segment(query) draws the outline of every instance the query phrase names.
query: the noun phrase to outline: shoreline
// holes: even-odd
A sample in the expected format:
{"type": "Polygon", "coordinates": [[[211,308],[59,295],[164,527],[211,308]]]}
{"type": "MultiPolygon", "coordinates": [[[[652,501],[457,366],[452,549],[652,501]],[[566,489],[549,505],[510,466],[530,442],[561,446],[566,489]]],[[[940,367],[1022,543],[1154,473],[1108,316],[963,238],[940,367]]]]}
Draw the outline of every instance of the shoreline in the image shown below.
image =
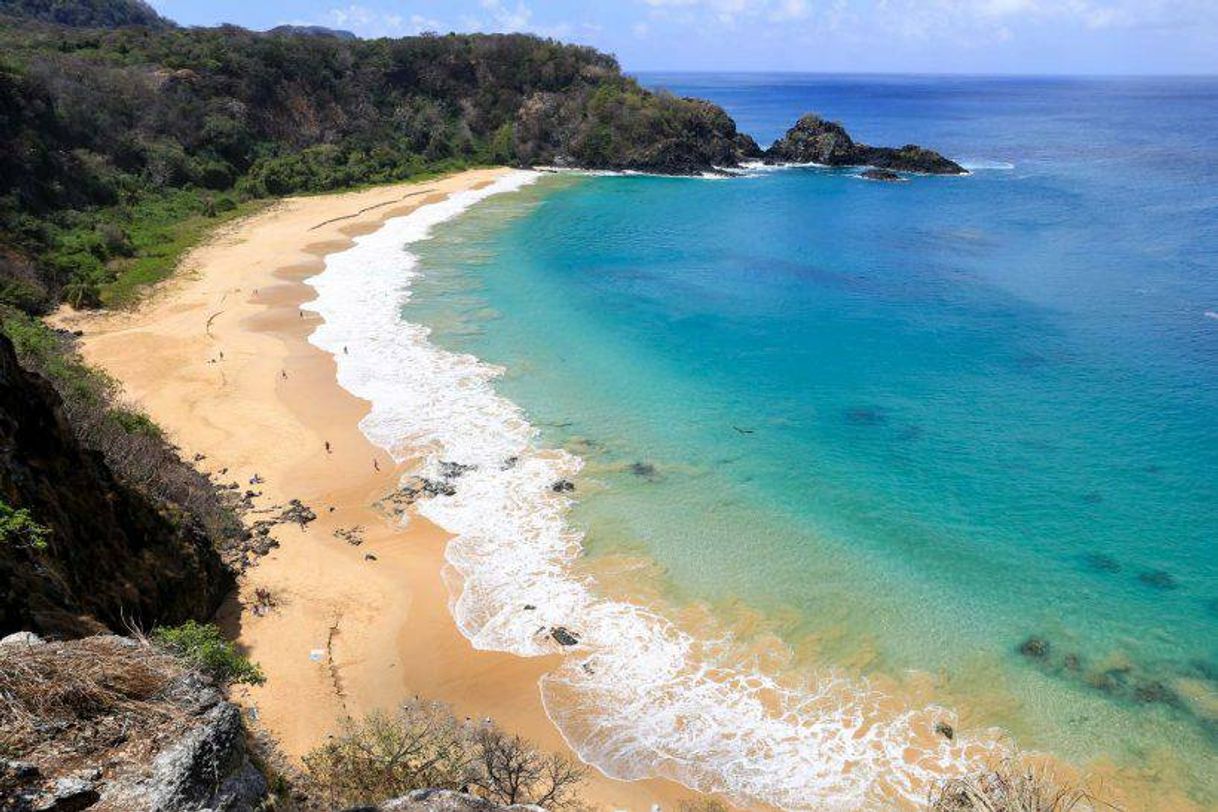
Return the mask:
{"type": "MultiPolygon", "coordinates": [[[[563,661],[558,653],[531,657],[476,650],[456,627],[442,575],[449,535],[413,510],[404,529],[373,504],[393,490],[414,459],[397,466],[390,455],[368,441],[358,426],[370,405],[338,384],[336,357],[309,341],[324,320],[304,306],[318,295],[305,281],[324,270],[326,257],[351,247],[354,238],[378,230],[385,222],[456,193],[488,186],[508,170],[476,170],[438,180],[315,197],[289,198],[260,213],[224,227],[186,257],[182,268],[132,313],[62,313],[56,325],[85,330],[80,349],[87,361],[110,372],[190,457],[203,453],[199,468],[261,492],[255,512],[299,498],[319,515],[306,529],[282,524],[273,533],[282,544],[243,575],[238,593],[221,611],[216,621],[269,675],[267,686],[239,689],[235,694],[294,761],[323,740],[343,716],[390,708],[412,695],[448,702],[459,716],[488,717],[550,751],[576,755],[545,709],[540,681],[563,661]],[[252,611],[257,589],[268,589],[279,605],[264,616],[252,611]],[[351,546],[334,532],[361,526],[363,544],[351,546]],[[251,486],[255,473],[266,482],[251,486]]],[[[582,796],[593,804],[612,809],[673,808],[699,794],[670,779],[619,781],[591,768],[582,796]]]]}
{"type": "MultiPolygon", "coordinates": [[[[280,524],[272,534],[281,544],[244,573],[237,592],[220,611],[216,622],[267,672],[267,684],[233,692],[293,761],[323,742],[342,717],[391,707],[413,695],[446,701],[459,716],[488,717],[550,751],[574,755],[542,707],[539,680],[557,661],[557,655],[530,658],[475,650],[453,623],[441,574],[448,534],[415,514],[403,529],[372,504],[395,489],[403,468],[365,438],[357,426],[369,405],[337,385],[335,358],[307,341],[322,319],[300,307],[317,296],[304,280],[323,270],[325,256],[349,248],[354,238],[449,194],[490,184],[507,170],[473,170],[418,184],[406,183],[332,195],[290,198],[223,228],[185,257],[176,275],[155,288],[133,312],[56,314],[54,325],[84,331],[79,343],[83,358],[121,381],[125,394],[162,426],[188,459],[200,454],[199,469],[258,492],[253,513],[299,498],[319,516],[305,528],[280,524]],[[278,605],[261,617],[252,611],[256,589],[268,589],[278,605]],[[333,533],[362,527],[363,543],[355,547],[333,533]]],[[[591,768],[582,793],[585,800],[608,808],[672,808],[698,794],[667,779],[620,782],[591,768]]]]}

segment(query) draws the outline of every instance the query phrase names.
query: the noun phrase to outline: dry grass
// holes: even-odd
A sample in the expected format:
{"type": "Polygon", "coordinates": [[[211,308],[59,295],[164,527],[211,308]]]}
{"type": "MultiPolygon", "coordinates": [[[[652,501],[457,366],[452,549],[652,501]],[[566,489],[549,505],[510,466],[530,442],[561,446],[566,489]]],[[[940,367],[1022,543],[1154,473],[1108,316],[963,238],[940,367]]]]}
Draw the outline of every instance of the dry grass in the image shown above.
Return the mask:
{"type": "Polygon", "coordinates": [[[986,772],[946,781],[932,792],[928,805],[929,812],[1094,812],[1117,809],[1074,782],[1061,779],[1047,765],[1031,763],[1019,758],[1008,758],[986,772]]]}
{"type": "Polygon", "coordinates": [[[61,749],[81,756],[126,739],[131,729],[168,720],[176,715],[168,693],[174,681],[186,671],[178,660],[142,642],[127,646],[115,637],[97,637],[66,643],[51,642],[30,646],[7,646],[0,649],[0,752],[16,757],[61,749]]]}

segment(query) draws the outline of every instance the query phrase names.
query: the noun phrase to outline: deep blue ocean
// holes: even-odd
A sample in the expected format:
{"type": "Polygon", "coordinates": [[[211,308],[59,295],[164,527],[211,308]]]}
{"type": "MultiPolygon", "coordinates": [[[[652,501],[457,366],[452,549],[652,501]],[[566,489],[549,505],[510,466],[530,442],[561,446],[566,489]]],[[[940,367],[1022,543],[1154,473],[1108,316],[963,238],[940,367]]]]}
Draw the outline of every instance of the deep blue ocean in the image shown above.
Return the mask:
{"type": "Polygon", "coordinates": [[[867,676],[928,674],[934,701],[956,710],[963,730],[1001,726],[1023,747],[1181,788],[1204,806],[1218,804],[1218,79],[1020,79],[871,76],[647,74],[644,85],[717,101],[764,147],[807,111],[841,121],[857,140],[878,145],[922,143],[973,169],[967,178],[916,177],[898,185],[862,181],[853,170],[795,168],[721,180],[644,177],[549,177],[520,193],[489,199],[418,246],[424,274],[404,315],[434,327],[433,341],[505,367],[496,388],[523,408],[548,444],[576,451],[586,462],[574,513],[589,559],[629,556],[651,561],[667,601],[759,612],[804,661],[825,663],[867,676]]]}

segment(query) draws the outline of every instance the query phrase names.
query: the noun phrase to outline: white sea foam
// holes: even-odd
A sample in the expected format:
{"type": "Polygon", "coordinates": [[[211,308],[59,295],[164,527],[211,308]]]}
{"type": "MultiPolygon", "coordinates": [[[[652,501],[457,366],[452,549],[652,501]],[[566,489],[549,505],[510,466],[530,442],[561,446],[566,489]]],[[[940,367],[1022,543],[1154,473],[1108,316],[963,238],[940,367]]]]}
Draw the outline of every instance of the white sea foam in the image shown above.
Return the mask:
{"type": "Polygon", "coordinates": [[[932,734],[933,722],[946,716],[939,708],[903,709],[861,681],[826,673],[792,685],[763,670],[732,638],[698,639],[651,608],[602,596],[588,578],[573,574],[582,536],[564,520],[571,498],[553,489],[555,481],[577,477],[582,460],[564,451],[543,448],[521,409],[495,392],[493,382],[503,371],[469,355],[445,351],[430,342],[428,328],[402,320],[401,309],[419,272],[417,259],[405,247],[428,237],[432,228],[491,195],[518,190],[539,176],[518,170],[479,190],[462,192],[389,221],[379,231],[357,238],[353,248],[327,257],[325,271],[309,280],[319,297],[306,307],[325,317],[310,341],[335,355],[340,385],[372,404],[361,430],[401,461],[422,457],[417,474],[437,477],[442,460],[476,466],[455,481],[456,493],[419,502],[418,511],[454,535],[446,550],[452,614],[475,647],[535,656],[561,649],[548,630],[561,625],[579,634],[579,645],[566,650],[562,665],[542,681],[546,709],[579,755],[611,775],[629,779],[661,774],[696,788],[792,809],[856,809],[880,792],[921,801],[928,779],[963,766],[968,745],[932,734]]]}
{"type": "Polygon", "coordinates": [[[998,160],[982,159],[961,159],[956,162],[970,172],[980,170],[1013,170],[1016,166],[1012,163],[998,160]]]}

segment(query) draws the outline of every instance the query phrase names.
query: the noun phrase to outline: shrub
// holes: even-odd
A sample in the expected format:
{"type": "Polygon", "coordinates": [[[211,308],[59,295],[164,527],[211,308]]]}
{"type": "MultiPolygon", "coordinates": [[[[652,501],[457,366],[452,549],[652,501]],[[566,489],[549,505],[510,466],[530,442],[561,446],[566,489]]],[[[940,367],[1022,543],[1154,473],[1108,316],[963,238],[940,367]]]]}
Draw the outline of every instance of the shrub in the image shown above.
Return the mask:
{"type": "Polygon", "coordinates": [[[1092,812],[1099,809],[1117,809],[1109,804],[1095,797],[1085,789],[1070,782],[1061,780],[1046,766],[1029,764],[1013,756],[984,772],[960,778],[947,780],[933,790],[928,803],[928,812],[1073,812],[1092,812]]]}
{"type": "Polygon", "coordinates": [[[550,810],[564,810],[576,808],[579,804],[574,794],[585,774],[585,769],[559,754],[543,754],[518,735],[508,735],[492,725],[483,725],[478,728],[474,738],[474,759],[475,771],[472,783],[489,799],[503,805],[534,804],[550,810]]]}
{"type": "Polygon", "coordinates": [[[519,736],[509,736],[490,723],[458,722],[444,704],[417,701],[405,704],[393,715],[375,712],[358,721],[348,719],[342,732],[304,758],[310,784],[319,799],[333,808],[374,803],[418,789],[431,788],[467,791],[474,789],[489,800],[504,804],[537,804],[558,812],[582,808],[575,796],[585,770],[562,756],[541,753],[519,736]]]}
{"type": "Polygon", "coordinates": [[[49,528],[36,522],[26,508],[14,508],[0,498],[0,542],[19,547],[38,550],[45,549],[51,532],[49,528]]]}
{"type": "Polygon", "coordinates": [[[213,625],[188,621],[180,626],[154,629],[152,639],[165,648],[219,681],[225,683],[263,684],[265,677],[260,668],[236,650],[233,644],[223,639],[219,629],[213,625]]]}
{"type": "Polygon", "coordinates": [[[442,704],[431,702],[413,702],[405,705],[393,716],[377,711],[359,721],[347,720],[343,731],[331,741],[304,757],[310,780],[324,801],[335,807],[372,803],[424,787],[460,789],[466,786],[471,773],[471,754],[462,731],[454,718],[442,704]]]}

